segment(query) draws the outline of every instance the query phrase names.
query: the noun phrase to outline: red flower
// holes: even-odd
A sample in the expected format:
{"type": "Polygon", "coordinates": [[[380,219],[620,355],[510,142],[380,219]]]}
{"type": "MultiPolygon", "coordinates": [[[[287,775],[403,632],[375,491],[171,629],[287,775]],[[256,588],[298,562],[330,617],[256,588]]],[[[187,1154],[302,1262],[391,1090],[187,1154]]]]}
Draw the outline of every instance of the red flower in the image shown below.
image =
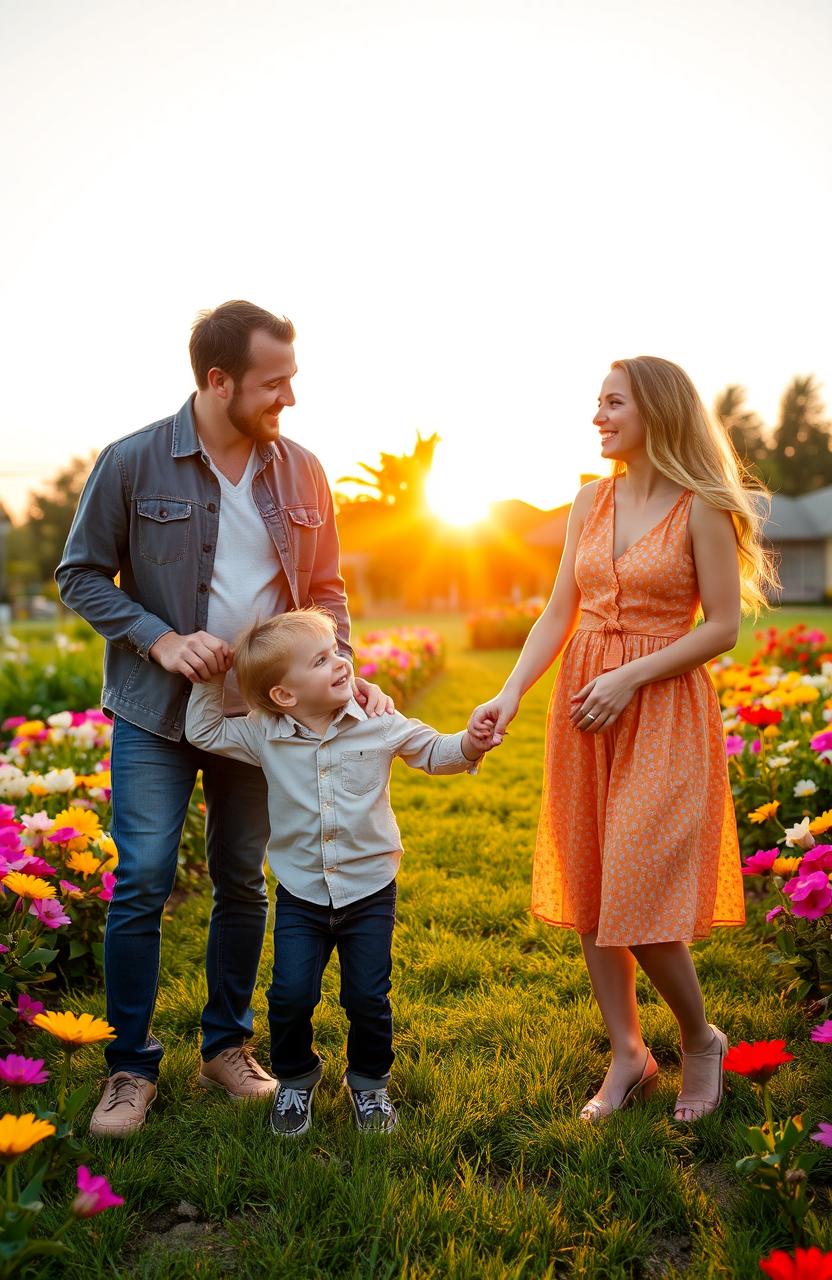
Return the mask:
{"type": "Polygon", "coordinates": [[[724,1060],[724,1070],[743,1075],[758,1084],[765,1084],[780,1066],[792,1060],[795,1056],[785,1051],[785,1040],[773,1040],[771,1041],[757,1041],[752,1044],[741,1042],[730,1049],[724,1060]]]}
{"type": "Polygon", "coordinates": [[[782,719],[782,711],[759,706],[740,707],[738,717],[747,723],[756,726],[778,725],[782,719]]]}
{"type": "Polygon", "coordinates": [[[772,1280],[832,1280],[832,1253],[824,1252],[813,1246],[807,1249],[796,1248],[793,1255],[781,1250],[774,1251],[766,1258],[759,1261],[760,1269],[772,1280]]]}

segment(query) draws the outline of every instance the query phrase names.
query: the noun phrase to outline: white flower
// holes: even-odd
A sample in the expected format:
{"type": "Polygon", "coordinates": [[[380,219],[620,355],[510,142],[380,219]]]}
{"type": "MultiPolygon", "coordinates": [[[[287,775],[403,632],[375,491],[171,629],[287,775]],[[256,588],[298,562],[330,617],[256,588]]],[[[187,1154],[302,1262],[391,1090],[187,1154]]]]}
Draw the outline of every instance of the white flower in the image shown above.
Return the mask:
{"type": "Polygon", "coordinates": [[[62,793],[70,791],[75,785],[76,777],[74,771],[70,768],[52,769],[42,778],[42,783],[50,793],[62,793]]]}
{"type": "Polygon", "coordinates": [[[811,723],[813,718],[811,712],[807,711],[803,711],[800,715],[801,723],[811,723]]]}
{"type": "Polygon", "coordinates": [[[72,726],[72,715],[70,711],[67,710],[48,716],[47,723],[54,728],[66,729],[72,726]]]}
{"type": "Polygon", "coordinates": [[[812,686],[817,688],[821,688],[825,686],[827,677],[822,674],[812,674],[806,673],[801,676],[799,683],[812,686]]]}
{"type": "Polygon", "coordinates": [[[799,741],[792,739],[778,744],[779,746],[780,752],[783,752],[792,750],[799,745],[799,741]]]}
{"type": "Polygon", "coordinates": [[[9,632],[4,634],[3,641],[6,646],[10,649],[18,649],[20,646],[20,641],[13,633],[9,632]]]}
{"type": "Polygon", "coordinates": [[[795,797],[801,797],[814,794],[817,790],[817,785],[812,779],[801,779],[796,784],[794,788],[794,793],[795,797]]]}
{"type": "Polygon", "coordinates": [[[788,756],[773,756],[768,759],[767,763],[770,768],[780,768],[789,765],[791,762],[788,756]]]}
{"type": "Polygon", "coordinates": [[[807,850],[813,847],[815,842],[812,834],[809,830],[811,818],[807,815],[797,824],[785,830],[785,843],[787,847],[797,847],[807,850]]]}
{"type": "Polygon", "coordinates": [[[821,761],[832,763],[832,750],[828,749],[818,754],[817,759],[821,761]]]}
{"type": "Polygon", "coordinates": [[[94,745],[97,735],[97,728],[96,724],[90,721],[86,721],[68,730],[70,735],[80,747],[90,748],[94,745]]]}
{"type": "Polygon", "coordinates": [[[832,680],[832,662],[824,662],[821,667],[821,672],[824,677],[829,680],[832,680]]]}
{"type": "Polygon", "coordinates": [[[21,799],[28,791],[30,778],[20,769],[12,765],[5,764],[0,766],[0,798],[7,799],[21,799]]]}

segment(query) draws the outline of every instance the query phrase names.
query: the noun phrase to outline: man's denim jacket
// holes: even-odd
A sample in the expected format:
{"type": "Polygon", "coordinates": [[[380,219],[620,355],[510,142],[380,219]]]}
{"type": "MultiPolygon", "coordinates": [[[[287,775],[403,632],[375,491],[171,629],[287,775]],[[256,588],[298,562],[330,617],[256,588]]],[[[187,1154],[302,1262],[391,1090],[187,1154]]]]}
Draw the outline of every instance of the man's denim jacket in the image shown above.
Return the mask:
{"type": "MultiPolygon", "coordinates": [[[[190,682],[183,676],[169,672],[148,658],[149,649],[167,631],[185,634],[206,629],[209,595],[219,523],[220,486],[200,448],[190,398],[177,414],[124,437],[103,449],[85,486],[56,575],[62,601],[88,621],[106,640],[102,707],[155,734],[177,742],[182,738],[190,682]]],[[[289,439],[257,445],[261,463],[251,484],[254,497],[286,576],[295,608],[314,603],[328,609],[336,619],[340,651],[351,657],[350,629],[331,494],[322,468],[315,455],[289,439]]]]}

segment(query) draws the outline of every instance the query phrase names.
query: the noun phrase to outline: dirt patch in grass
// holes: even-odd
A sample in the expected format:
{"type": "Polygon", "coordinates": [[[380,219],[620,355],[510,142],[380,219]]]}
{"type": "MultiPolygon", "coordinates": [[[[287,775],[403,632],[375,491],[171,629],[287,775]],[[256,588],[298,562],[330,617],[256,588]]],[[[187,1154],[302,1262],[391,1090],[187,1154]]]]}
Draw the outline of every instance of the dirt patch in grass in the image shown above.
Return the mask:
{"type": "Polygon", "coordinates": [[[661,1235],[655,1237],[651,1243],[651,1251],[645,1264],[644,1275],[650,1280],[657,1280],[671,1274],[685,1274],[690,1266],[693,1246],[691,1238],[686,1235],[661,1235]]]}

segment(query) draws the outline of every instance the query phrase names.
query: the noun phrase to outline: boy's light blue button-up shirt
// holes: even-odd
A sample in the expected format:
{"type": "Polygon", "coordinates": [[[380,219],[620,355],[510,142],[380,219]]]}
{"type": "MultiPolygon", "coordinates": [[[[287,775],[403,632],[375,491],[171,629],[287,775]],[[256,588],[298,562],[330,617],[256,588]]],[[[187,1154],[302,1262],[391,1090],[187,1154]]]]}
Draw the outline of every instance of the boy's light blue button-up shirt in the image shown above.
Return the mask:
{"type": "Polygon", "coordinates": [[[271,716],[255,711],[244,717],[224,717],[222,679],[193,686],[187,710],[185,732],[189,741],[199,748],[261,767],[267,779],[271,833],[267,854],[273,873],[291,894],[312,903],[342,907],[380,890],[396,876],[402,853],[400,832],[390,804],[389,781],[393,760],[398,756],[411,766],[432,774],[476,773],[480,761],[471,762],[461,750],[462,733],[444,734],[416,719],[409,719],[397,712],[370,718],[353,698],[339,711],[322,738],[287,714],[271,716]]]}

